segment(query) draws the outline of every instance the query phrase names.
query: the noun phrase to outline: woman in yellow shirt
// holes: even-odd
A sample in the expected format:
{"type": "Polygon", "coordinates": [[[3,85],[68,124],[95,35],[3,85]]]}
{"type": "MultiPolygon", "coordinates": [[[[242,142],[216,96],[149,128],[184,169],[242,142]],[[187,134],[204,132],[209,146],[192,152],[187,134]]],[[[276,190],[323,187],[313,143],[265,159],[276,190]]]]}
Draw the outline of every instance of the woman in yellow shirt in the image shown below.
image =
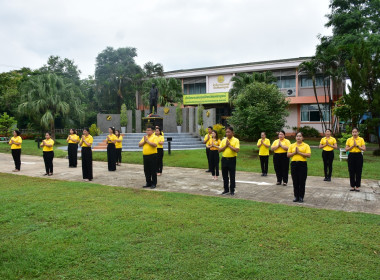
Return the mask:
{"type": "Polygon", "coordinates": [[[300,131],[296,135],[296,143],[291,144],[289,148],[287,153],[287,157],[291,157],[291,173],[293,184],[294,194],[294,198],[293,202],[298,202],[302,203],[304,198],[305,192],[305,187],[307,176],[307,158],[311,156],[311,150],[308,144],[303,142],[303,135],[300,131]]]}
{"type": "Polygon", "coordinates": [[[51,137],[51,133],[50,132],[46,132],[45,136],[45,140],[43,140],[40,146],[43,147],[43,157],[45,165],[46,172],[44,175],[52,176],[53,174],[53,166],[54,150],[53,152],[54,141],[51,137]]]}
{"type": "Polygon", "coordinates": [[[258,140],[257,145],[259,149],[259,156],[261,165],[262,175],[260,176],[267,176],[268,170],[269,152],[270,144],[270,140],[266,138],[266,134],[265,132],[261,132],[261,138],[258,140]]]}
{"type": "Polygon", "coordinates": [[[116,130],[115,132],[116,140],[115,146],[116,150],[116,165],[119,166],[121,165],[122,159],[122,145],[123,137],[120,132],[120,130],[116,130]]]}
{"type": "Polygon", "coordinates": [[[331,131],[330,129],[326,129],[325,133],[325,137],[321,139],[319,146],[320,149],[323,149],[322,154],[323,161],[324,165],[324,172],[325,176],[324,181],[331,181],[332,170],[334,157],[334,149],[337,149],[337,142],[335,138],[331,136],[331,131]]]}
{"type": "Polygon", "coordinates": [[[21,149],[22,139],[20,135],[21,134],[19,130],[14,130],[13,133],[13,137],[10,139],[9,144],[11,147],[12,156],[14,160],[15,166],[15,170],[14,168],[13,172],[18,172],[20,171],[21,163],[21,149]]]}
{"type": "Polygon", "coordinates": [[[363,163],[363,157],[362,152],[366,151],[365,142],[363,138],[359,137],[359,130],[356,128],[352,128],[352,137],[348,139],[347,138],[345,150],[349,152],[348,159],[348,166],[350,177],[350,184],[351,188],[350,191],[355,191],[359,192],[359,189],[361,185],[361,178],[363,163]]]}
{"type": "Polygon", "coordinates": [[[159,177],[162,173],[163,167],[163,161],[164,151],[163,147],[164,143],[164,137],[161,130],[158,126],[156,126],[155,133],[155,134],[158,138],[157,153],[157,174],[159,177]]]}
{"type": "Polygon", "coordinates": [[[79,145],[81,146],[82,168],[82,175],[84,180],[87,181],[92,181],[93,177],[92,153],[92,151],[91,147],[93,143],[93,137],[89,134],[89,130],[88,128],[84,128],[83,130],[83,134],[80,141],[79,145]]]}
{"type": "Polygon", "coordinates": [[[281,130],[278,134],[278,139],[274,141],[271,147],[271,150],[274,151],[273,162],[276,175],[277,179],[277,181],[276,185],[281,185],[282,182],[284,186],[286,186],[288,182],[289,164],[289,159],[287,156],[287,151],[290,145],[290,141],[286,139],[285,138],[285,132],[281,130]]]}
{"type": "Polygon", "coordinates": [[[213,178],[213,180],[217,180],[219,175],[219,153],[220,139],[218,139],[218,135],[216,130],[212,130],[211,137],[206,145],[206,147],[210,149],[209,158],[210,156],[210,165],[213,178]]]}
{"type": "Polygon", "coordinates": [[[115,145],[117,138],[115,134],[115,128],[113,127],[109,127],[109,134],[106,139],[107,143],[107,153],[108,167],[108,171],[116,171],[116,149],[115,145]]]}
{"type": "Polygon", "coordinates": [[[70,168],[76,168],[77,166],[77,157],[78,149],[79,137],[75,129],[70,129],[70,133],[67,138],[68,147],[69,167],[70,168]]]}

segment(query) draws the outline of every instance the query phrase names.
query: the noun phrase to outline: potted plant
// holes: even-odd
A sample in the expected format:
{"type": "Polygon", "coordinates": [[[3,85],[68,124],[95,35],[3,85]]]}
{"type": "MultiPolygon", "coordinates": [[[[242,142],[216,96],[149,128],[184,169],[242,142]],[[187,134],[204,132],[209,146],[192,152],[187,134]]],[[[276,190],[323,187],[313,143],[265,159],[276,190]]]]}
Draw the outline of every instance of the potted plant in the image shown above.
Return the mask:
{"type": "Polygon", "coordinates": [[[198,130],[199,130],[203,124],[203,112],[204,108],[203,105],[199,104],[197,110],[197,114],[198,130]]]}
{"type": "Polygon", "coordinates": [[[123,134],[126,133],[126,128],[128,121],[127,112],[127,108],[125,104],[122,104],[121,108],[120,117],[120,122],[121,130],[123,134]]]}
{"type": "Polygon", "coordinates": [[[181,109],[182,104],[180,103],[178,103],[176,109],[176,115],[177,131],[179,133],[181,133],[183,121],[182,112],[182,107],[181,109]]]}

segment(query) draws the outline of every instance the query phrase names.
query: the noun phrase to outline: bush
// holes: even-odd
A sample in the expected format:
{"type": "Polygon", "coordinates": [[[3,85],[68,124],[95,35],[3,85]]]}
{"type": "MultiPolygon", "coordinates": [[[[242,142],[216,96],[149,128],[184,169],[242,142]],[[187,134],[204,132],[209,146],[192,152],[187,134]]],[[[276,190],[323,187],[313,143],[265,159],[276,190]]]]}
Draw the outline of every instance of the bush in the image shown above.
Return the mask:
{"type": "Polygon", "coordinates": [[[179,103],[178,102],[176,109],[176,120],[177,126],[181,126],[183,123],[182,110],[181,105],[183,104],[179,103]]]}
{"type": "Polygon", "coordinates": [[[343,131],[342,136],[342,137],[338,139],[338,141],[340,144],[341,145],[345,146],[346,142],[348,138],[352,137],[352,134],[350,133],[344,133],[343,131]]]}
{"type": "Polygon", "coordinates": [[[120,126],[122,127],[126,127],[128,122],[127,111],[127,109],[126,104],[122,104],[121,108],[120,117],[120,126]]]}
{"type": "Polygon", "coordinates": [[[208,133],[207,128],[206,130],[203,126],[203,124],[199,130],[199,135],[203,137],[204,136],[208,133]]]}
{"type": "Polygon", "coordinates": [[[320,137],[320,134],[318,130],[312,127],[308,126],[298,128],[294,127],[292,129],[296,131],[294,132],[301,132],[305,138],[316,137],[320,137]]]}
{"type": "Polygon", "coordinates": [[[91,131],[89,131],[92,136],[98,136],[102,133],[100,129],[98,128],[96,124],[92,124],[89,129],[91,131]]]}
{"type": "Polygon", "coordinates": [[[213,129],[217,131],[218,137],[219,139],[223,139],[225,136],[225,127],[221,124],[215,124],[213,127],[213,129]]]}
{"type": "Polygon", "coordinates": [[[380,149],[376,149],[378,150],[374,150],[373,153],[374,156],[380,156],[380,149]]]}
{"type": "Polygon", "coordinates": [[[198,125],[201,125],[202,127],[203,123],[203,113],[204,109],[203,105],[199,104],[197,109],[198,125]]]}

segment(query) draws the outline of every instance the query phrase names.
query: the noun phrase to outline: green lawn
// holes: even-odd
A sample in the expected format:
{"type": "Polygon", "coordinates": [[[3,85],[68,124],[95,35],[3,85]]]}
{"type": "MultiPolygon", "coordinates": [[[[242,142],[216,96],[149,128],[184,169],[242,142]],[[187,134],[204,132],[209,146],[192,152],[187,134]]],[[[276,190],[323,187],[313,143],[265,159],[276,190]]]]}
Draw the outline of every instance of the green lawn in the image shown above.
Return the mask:
{"type": "Polygon", "coordinates": [[[69,182],[20,176],[0,173],[0,279],[219,279],[378,279],[380,271],[380,216],[360,213],[352,213],[273,204],[242,200],[130,189],[79,182],[69,182]]]}
{"type": "MultiPolygon", "coordinates": [[[[165,150],[164,161],[164,166],[171,166],[206,169],[207,165],[205,149],[200,150],[178,151],[173,151],[170,157],[165,150]]],[[[237,162],[237,170],[261,173],[260,162],[258,156],[258,150],[255,144],[247,142],[242,142],[237,162]]],[[[368,179],[379,179],[380,161],[380,157],[373,156],[371,151],[367,151],[364,155],[364,164],[362,177],[368,179]]],[[[324,176],[323,169],[322,150],[313,147],[312,152],[312,156],[308,161],[308,175],[315,176],[324,176]]],[[[335,159],[333,169],[333,177],[348,177],[347,160],[339,161],[339,151],[335,151],[335,159]]],[[[36,143],[30,139],[23,142],[22,154],[42,155],[42,149],[37,149],[36,143]]],[[[123,162],[127,163],[142,164],[142,152],[122,152],[123,162]]],[[[106,161],[107,157],[106,152],[93,152],[93,159],[99,161],[106,161]]],[[[55,148],[55,157],[65,157],[68,153],[55,148]]],[[[10,152],[9,146],[4,143],[0,143],[0,152],[10,152]]],[[[269,173],[274,173],[272,154],[269,160],[269,173]]],[[[312,145],[318,145],[317,141],[307,141],[312,145]]],[[[64,144],[66,140],[59,140],[60,143],[64,144]]]]}

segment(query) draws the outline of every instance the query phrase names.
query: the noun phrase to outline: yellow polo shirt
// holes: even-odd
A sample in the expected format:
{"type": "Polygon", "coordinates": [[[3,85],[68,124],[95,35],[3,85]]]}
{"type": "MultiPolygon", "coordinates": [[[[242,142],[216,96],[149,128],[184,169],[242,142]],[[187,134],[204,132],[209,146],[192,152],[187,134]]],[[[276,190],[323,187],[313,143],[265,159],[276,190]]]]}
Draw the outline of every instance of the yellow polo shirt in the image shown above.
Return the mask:
{"type": "MultiPolygon", "coordinates": [[[[269,154],[269,147],[267,148],[266,146],[262,145],[261,145],[259,149],[259,155],[262,156],[268,156],[269,154]]],[[[263,142],[267,145],[270,146],[270,140],[266,138],[265,138],[263,142]]],[[[261,144],[261,140],[263,139],[260,138],[257,143],[257,146],[261,144]]]]}
{"type": "MultiPolygon", "coordinates": [[[[46,144],[51,145],[52,145],[51,147],[43,146],[43,151],[47,152],[49,151],[53,151],[54,140],[50,138],[49,140],[46,139],[44,140],[46,144]]],[[[42,145],[44,143],[41,143],[41,147],[42,145]]]]}
{"type": "Polygon", "coordinates": [[[164,142],[164,136],[162,135],[157,136],[156,134],[157,139],[158,137],[157,148],[163,148],[163,145],[160,145],[159,142],[164,142]]]}
{"type": "MultiPolygon", "coordinates": [[[[356,140],[356,144],[359,146],[361,146],[365,145],[365,142],[363,138],[359,137],[355,139],[356,140]]],[[[351,138],[347,139],[346,143],[346,147],[347,146],[351,147],[354,146],[354,138],[352,136],[351,138]]],[[[353,148],[348,152],[353,153],[358,153],[362,152],[359,148],[355,147],[353,148]]]]}
{"type": "Polygon", "coordinates": [[[71,138],[77,141],[78,142],[75,142],[71,140],[70,141],[68,136],[67,141],[69,144],[72,143],[70,144],[74,143],[75,144],[79,142],[80,140],[78,135],[74,134],[70,135],[71,138]]]}
{"type": "Polygon", "coordinates": [[[90,135],[89,134],[86,138],[86,135],[84,140],[91,145],[88,146],[85,142],[82,141],[81,147],[91,147],[91,146],[93,142],[93,137],[90,135]]]}
{"type": "MultiPolygon", "coordinates": [[[[147,143],[146,142],[143,146],[143,155],[149,155],[157,153],[157,147],[153,147],[147,143]]],[[[148,136],[148,141],[154,143],[158,145],[158,137],[154,134],[152,134],[149,138],[148,136]]],[[[144,137],[143,137],[140,142],[141,143],[145,142],[144,141],[144,137]]]]}
{"type": "Polygon", "coordinates": [[[122,143],[123,137],[121,134],[118,138],[115,134],[116,138],[116,140],[122,140],[120,142],[116,141],[115,146],[115,148],[120,149],[122,148],[122,143]]]}
{"type": "MultiPolygon", "coordinates": [[[[285,139],[281,140],[281,144],[284,146],[290,147],[291,144],[289,140],[284,138],[285,139]]],[[[285,153],[288,151],[284,150],[282,147],[280,147],[275,150],[274,149],[274,153],[285,153]]],[[[273,142],[272,147],[274,147],[278,146],[279,140],[280,139],[278,139],[273,142]]]]}
{"type": "MultiPolygon", "coordinates": [[[[330,145],[334,146],[333,145],[337,143],[336,139],[333,137],[329,137],[328,139],[325,137],[321,139],[320,143],[321,145],[325,145],[327,141],[330,145]]],[[[331,147],[327,146],[322,149],[325,151],[331,151],[335,150],[331,147]]]]}
{"type": "MultiPolygon", "coordinates": [[[[298,150],[302,153],[310,153],[311,155],[311,150],[309,145],[303,142],[299,145],[296,143],[291,144],[288,150],[288,153],[293,153],[296,151],[296,147],[298,147],[298,150]]],[[[302,156],[298,154],[297,154],[293,156],[292,155],[291,161],[307,161],[307,158],[302,156]]]]}
{"type": "MultiPolygon", "coordinates": [[[[222,156],[224,157],[228,157],[226,158],[232,157],[236,157],[237,155],[237,153],[233,151],[228,147],[223,151],[222,156]]],[[[240,143],[238,139],[234,137],[232,137],[229,141],[231,146],[235,148],[240,148],[240,143]]],[[[226,146],[226,144],[227,138],[225,138],[221,141],[220,148],[222,148],[226,146]]]]}
{"type": "Polygon", "coordinates": [[[213,144],[217,146],[217,147],[211,147],[210,150],[218,150],[218,147],[219,147],[221,142],[220,139],[214,140],[216,139],[211,138],[208,142],[208,143],[209,146],[213,145],[213,144]]]}
{"type": "Polygon", "coordinates": [[[205,144],[206,146],[209,145],[208,142],[209,141],[212,139],[212,135],[210,134],[206,134],[203,141],[206,141],[208,136],[211,137],[209,139],[205,144]]]}
{"type": "Polygon", "coordinates": [[[114,134],[110,135],[108,135],[109,139],[108,141],[107,139],[107,143],[109,144],[112,144],[113,142],[111,141],[116,141],[117,139],[116,135],[114,134]]]}
{"type": "Polygon", "coordinates": [[[12,140],[17,143],[20,143],[20,145],[13,144],[11,145],[11,149],[21,149],[22,138],[19,136],[15,136],[17,137],[12,137],[9,142],[10,145],[12,140]]]}

